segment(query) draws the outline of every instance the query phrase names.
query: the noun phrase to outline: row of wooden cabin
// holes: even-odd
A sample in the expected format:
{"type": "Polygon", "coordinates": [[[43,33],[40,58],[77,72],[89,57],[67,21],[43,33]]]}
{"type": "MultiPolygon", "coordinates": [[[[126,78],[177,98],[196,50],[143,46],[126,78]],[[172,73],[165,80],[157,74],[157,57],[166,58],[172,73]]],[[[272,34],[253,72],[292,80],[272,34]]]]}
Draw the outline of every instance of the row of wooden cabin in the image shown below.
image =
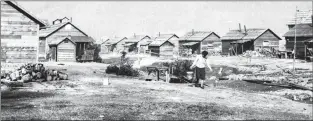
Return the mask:
{"type": "Polygon", "coordinates": [[[185,34],[184,36],[180,37],[174,34],[160,34],[154,38],[147,36],[135,36],[130,39],[126,37],[117,39],[108,40],[102,43],[102,47],[106,47],[110,46],[106,52],[118,52],[122,51],[131,52],[133,51],[138,52],[138,51],[143,52],[149,50],[151,53],[151,55],[164,56],[175,55],[183,55],[191,51],[192,54],[199,54],[206,49],[207,51],[214,50],[220,50],[224,54],[233,55],[237,54],[241,54],[247,50],[251,50],[267,48],[279,49],[279,41],[281,38],[275,34],[272,30],[268,29],[254,28],[252,29],[236,30],[232,30],[225,35],[226,36],[221,37],[214,32],[210,31],[192,31],[185,34]]]}
{"type": "MultiPolygon", "coordinates": [[[[85,56],[85,50],[96,41],[88,35],[72,23],[71,19],[65,17],[61,19],[57,19],[50,25],[31,14],[21,7],[16,2],[10,1],[1,1],[1,62],[18,63],[38,62],[38,60],[65,61],[76,61],[77,57],[85,56]]],[[[192,53],[199,53],[202,51],[217,48],[222,46],[221,53],[231,55],[240,54],[248,50],[254,50],[262,48],[271,48],[278,49],[281,38],[274,33],[271,29],[252,28],[242,29],[240,26],[238,30],[230,30],[226,35],[221,37],[214,32],[208,31],[191,31],[180,37],[174,34],[159,34],[155,37],[136,35],[129,37],[118,38],[118,37],[109,39],[100,44],[101,46],[102,52],[118,52],[122,51],[135,52],[146,52],[148,49],[152,54],[160,56],[167,56],[184,53],[191,50],[192,53]]],[[[312,11],[299,11],[298,16],[290,22],[288,25],[289,30],[284,35],[286,42],[286,52],[291,53],[289,52],[293,51],[295,38],[297,39],[295,52],[297,56],[312,56],[312,43],[313,39],[312,28],[312,11]],[[296,18],[298,23],[294,24],[296,18]]]]}
{"type": "Polygon", "coordinates": [[[101,52],[103,53],[127,51],[125,52],[146,53],[148,50],[151,55],[158,56],[169,56],[178,55],[186,51],[191,50],[193,54],[194,53],[198,54],[202,51],[205,50],[212,49],[215,47],[221,46],[221,43],[220,38],[215,32],[197,31],[187,32],[183,37],[179,37],[175,34],[160,34],[160,33],[155,37],[151,37],[147,35],[135,35],[131,37],[128,37],[108,39],[101,43],[101,52]]]}

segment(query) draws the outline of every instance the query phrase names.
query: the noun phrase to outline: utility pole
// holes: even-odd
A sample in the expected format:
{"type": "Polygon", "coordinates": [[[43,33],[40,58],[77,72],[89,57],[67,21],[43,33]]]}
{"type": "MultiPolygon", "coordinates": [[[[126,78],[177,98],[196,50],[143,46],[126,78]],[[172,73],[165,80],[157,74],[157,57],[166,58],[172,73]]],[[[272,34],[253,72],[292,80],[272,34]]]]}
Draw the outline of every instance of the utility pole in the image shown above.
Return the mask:
{"type": "Polygon", "coordinates": [[[297,19],[297,15],[298,9],[297,11],[297,7],[296,5],[296,9],[295,20],[295,27],[294,25],[295,30],[294,35],[295,33],[294,43],[293,56],[293,71],[295,71],[295,62],[296,48],[296,31],[297,19]]]}
{"type": "MultiPolygon", "coordinates": [[[[313,0],[312,3],[312,14],[311,18],[312,26],[312,31],[313,29],[313,0]]],[[[311,55],[310,59],[312,63],[312,78],[313,76],[313,55],[311,55]]],[[[313,30],[312,32],[312,37],[313,35],[313,30]]]]}

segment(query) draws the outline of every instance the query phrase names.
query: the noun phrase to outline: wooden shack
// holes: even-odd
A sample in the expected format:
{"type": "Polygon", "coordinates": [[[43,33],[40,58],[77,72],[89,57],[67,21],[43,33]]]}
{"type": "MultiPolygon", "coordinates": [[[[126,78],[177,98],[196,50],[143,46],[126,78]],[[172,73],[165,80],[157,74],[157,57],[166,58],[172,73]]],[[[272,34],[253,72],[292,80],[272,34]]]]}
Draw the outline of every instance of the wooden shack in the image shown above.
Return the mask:
{"type": "Polygon", "coordinates": [[[138,52],[139,50],[138,46],[139,47],[138,43],[139,43],[145,40],[150,39],[152,39],[147,35],[138,35],[134,34],[134,36],[130,37],[125,40],[125,46],[124,44],[125,50],[125,51],[130,52],[138,52]]]}
{"type": "Polygon", "coordinates": [[[39,37],[38,32],[40,28],[45,26],[44,22],[32,15],[28,12],[12,1],[1,1],[1,62],[8,63],[25,63],[36,62],[38,59],[38,51],[39,37]]]}
{"type": "Polygon", "coordinates": [[[236,55],[241,54],[246,51],[249,50],[257,50],[261,49],[266,48],[277,50],[279,50],[279,40],[281,40],[282,39],[271,30],[269,29],[257,28],[253,28],[247,29],[244,27],[246,29],[242,30],[241,31],[241,27],[239,30],[230,30],[226,35],[221,38],[222,44],[222,54],[227,55],[236,55]]]}
{"type": "Polygon", "coordinates": [[[100,52],[98,53],[102,54],[105,54],[110,52],[108,47],[105,43],[111,39],[106,39],[104,40],[103,40],[97,43],[98,47],[99,49],[100,47],[100,52]]]}
{"type": "Polygon", "coordinates": [[[149,44],[153,42],[156,38],[157,37],[150,37],[150,39],[147,38],[142,40],[140,43],[140,53],[144,53],[145,54],[150,52],[149,49],[149,44]]]}
{"type": "Polygon", "coordinates": [[[125,50],[124,46],[125,42],[125,40],[128,38],[124,37],[123,38],[119,37],[115,37],[113,38],[112,38],[105,42],[104,45],[108,47],[106,48],[108,48],[110,52],[120,52],[125,50]]]}
{"type": "Polygon", "coordinates": [[[292,28],[282,36],[285,37],[286,41],[286,50],[289,54],[290,53],[292,52],[294,48],[295,38],[296,36],[296,51],[295,51],[297,59],[298,58],[304,58],[308,55],[310,54],[308,48],[310,48],[311,47],[306,45],[310,45],[310,42],[313,37],[312,30],[312,24],[298,24],[292,28]],[[296,29],[296,34],[295,32],[296,29]]]}
{"type": "Polygon", "coordinates": [[[56,39],[50,42],[49,45],[51,53],[52,54],[48,56],[51,56],[51,61],[60,62],[75,62],[76,60],[76,43],[72,41],[70,36],[68,37],[56,39]]]}
{"type": "Polygon", "coordinates": [[[181,55],[182,55],[187,52],[191,49],[192,50],[192,54],[199,54],[203,51],[210,51],[215,50],[221,48],[222,43],[221,42],[220,38],[215,32],[209,31],[196,31],[192,30],[192,31],[187,33],[182,37],[179,40],[179,50],[181,55]]]}
{"type": "Polygon", "coordinates": [[[171,42],[169,41],[173,41],[177,40],[178,42],[178,36],[174,34],[159,34],[159,35],[154,41],[149,44],[148,49],[151,51],[151,55],[155,56],[164,57],[172,57],[174,55],[175,49],[175,45],[171,42]]]}
{"type": "Polygon", "coordinates": [[[287,25],[289,29],[283,36],[284,38],[285,36],[286,44],[286,53],[291,56],[292,52],[294,48],[295,37],[296,37],[296,57],[299,58],[305,58],[308,54],[310,57],[310,49],[309,51],[310,40],[313,36],[312,31],[312,10],[298,10],[296,14],[298,16],[293,17],[292,19],[288,21],[287,25]],[[295,36],[295,30],[297,31],[295,36]]]}
{"type": "Polygon", "coordinates": [[[95,40],[89,36],[87,34],[71,23],[71,19],[64,17],[64,18],[53,21],[52,25],[48,26],[43,29],[40,30],[40,40],[41,46],[39,46],[40,50],[38,53],[47,55],[50,49],[49,44],[54,41],[57,40],[70,36],[72,41],[75,42],[76,46],[76,57],[81,57],[84,53],[84,52],[89,46],[95,42],[95,40]]]}

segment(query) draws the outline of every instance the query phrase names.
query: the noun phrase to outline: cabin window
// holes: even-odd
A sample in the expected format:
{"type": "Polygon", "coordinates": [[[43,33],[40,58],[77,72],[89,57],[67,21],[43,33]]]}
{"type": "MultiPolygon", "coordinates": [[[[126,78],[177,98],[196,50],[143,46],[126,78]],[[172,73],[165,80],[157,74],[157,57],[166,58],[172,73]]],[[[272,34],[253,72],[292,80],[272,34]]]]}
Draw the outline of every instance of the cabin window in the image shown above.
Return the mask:
{"type": "Polygon", "coordinates": [[[67,30],[71,30],[72,28],[73,27],[69,24],[65,26],[66,31],[67,30]]]}
{"type": "Polygon", "coordinates": [[[68,43],[68,40],[64,40],[64,43],[68,43]]]}
{"type": "Polygon", "coordinates": [[[269,42],[270,41],[267,40],[263,41],[263,46],[269,46],[269,42]]]}

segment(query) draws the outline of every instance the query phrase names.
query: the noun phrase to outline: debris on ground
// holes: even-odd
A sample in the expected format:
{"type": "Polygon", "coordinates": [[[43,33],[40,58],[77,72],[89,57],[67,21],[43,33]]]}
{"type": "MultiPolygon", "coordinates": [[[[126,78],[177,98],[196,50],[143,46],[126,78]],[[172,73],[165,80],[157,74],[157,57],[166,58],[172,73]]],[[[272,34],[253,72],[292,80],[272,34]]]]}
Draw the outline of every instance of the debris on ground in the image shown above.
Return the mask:
{"type": "Polygon", "coordinates": [[[62,80],[66,80],[68,79],[68,75],[65,73],[58,70],[54,70],[46,69],[43,64],[39,63],[33,64],[34,63],[30,63],[23,65],[13,71],[2,71],[1,74],[1,87],[8,89],[10,87],[19,87],[23,86],[23,83],[32,82],[42,82],[49,81],[62,80]]]}

